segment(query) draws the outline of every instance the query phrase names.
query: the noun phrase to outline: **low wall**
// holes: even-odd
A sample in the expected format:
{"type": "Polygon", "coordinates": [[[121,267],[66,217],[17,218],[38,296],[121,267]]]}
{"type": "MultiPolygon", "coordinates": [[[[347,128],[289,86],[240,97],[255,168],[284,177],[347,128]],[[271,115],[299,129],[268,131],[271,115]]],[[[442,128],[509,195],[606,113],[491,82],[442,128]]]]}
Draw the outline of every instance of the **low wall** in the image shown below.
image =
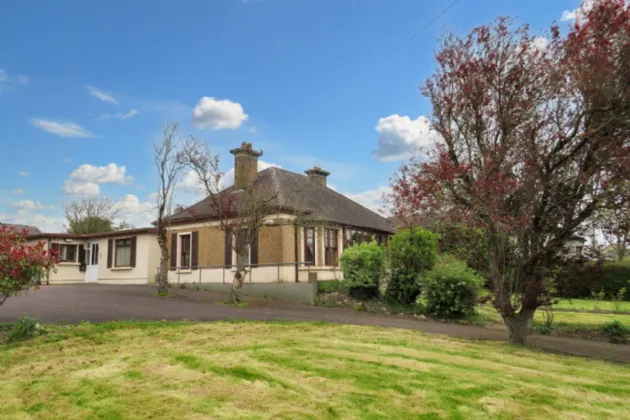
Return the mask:
{"type": "MultiPolygon", "coordinates": [[[[308,304],[313,304],[317,295],[317,284],[313,283],[257,283],[252,284],[244,284],[242,292],[243,296],[263,297],[272,298],[285,301],[308,304]]],[[[231,284],[204,283],[203,287],[205,290],[225,293],[229,293],[231,289],[231,284]]]]}

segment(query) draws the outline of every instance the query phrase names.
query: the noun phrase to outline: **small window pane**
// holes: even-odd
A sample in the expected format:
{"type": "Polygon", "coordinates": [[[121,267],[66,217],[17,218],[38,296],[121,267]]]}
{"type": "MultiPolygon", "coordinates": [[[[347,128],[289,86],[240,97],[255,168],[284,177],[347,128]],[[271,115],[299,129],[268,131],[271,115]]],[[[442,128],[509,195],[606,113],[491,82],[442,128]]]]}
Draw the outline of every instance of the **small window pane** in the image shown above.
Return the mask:
{"type": "Polygon", "coordinates": [[[191,235],[182,235],[178,238],[180,238],[180,251],[181,253],[180,266],[185,267],[191,267],[191,235]]]}

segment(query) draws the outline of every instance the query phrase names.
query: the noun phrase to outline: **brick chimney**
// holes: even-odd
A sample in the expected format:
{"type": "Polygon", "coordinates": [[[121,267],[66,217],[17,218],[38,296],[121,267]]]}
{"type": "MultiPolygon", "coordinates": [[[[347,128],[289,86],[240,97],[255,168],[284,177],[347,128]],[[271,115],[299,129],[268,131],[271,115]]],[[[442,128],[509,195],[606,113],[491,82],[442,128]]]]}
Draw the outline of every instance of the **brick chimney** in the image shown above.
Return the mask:
{"type": "Polygon", "coordinates": [[[327,177],[331,173],[322,169],[318,166],[314,164],[313,168],[305,171],[309,178],[310,179],[321,184],[322,185],[326,186],[327,184],[327,177]]]}
{"type": "Polygon", "coordinates": [[[258,158],[264,153],[261,151],[254,151],[251,143],[243,142],[240,148],[229,150],[234,156],[235,181],[234,185],[236,190],[243,189],[252,182],[253,182],[257,175],[257,168],[258,158]]]}

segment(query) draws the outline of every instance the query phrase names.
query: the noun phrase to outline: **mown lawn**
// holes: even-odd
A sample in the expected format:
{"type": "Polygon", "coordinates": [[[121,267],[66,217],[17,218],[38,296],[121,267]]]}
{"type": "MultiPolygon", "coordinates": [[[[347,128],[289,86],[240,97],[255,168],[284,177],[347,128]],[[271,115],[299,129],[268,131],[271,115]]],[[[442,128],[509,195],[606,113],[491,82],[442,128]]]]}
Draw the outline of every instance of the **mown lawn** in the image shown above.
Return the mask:
{"type": "MultiPolygon", "coordinates": [[[[553,306],[559,309],[561,309],[576,311],[603,311],[612,312],[616,310],[614,301],[601,301],[582,299],[563,300],[563,299],[553,306]]],[[[620,312],[626,313],[630,313],[630,302],[623,301],[619,302],[620,312]]]]}
{"type": "MultiPolygon", "coordinates": [[[[555,311],[553,325],[557,327],[561,326],[576,331],[585,330],[583,331],[597,330],[606,323],[617,320],[630,328],[630,314],[599,313],[585,312],[555,311]]],[[[479,314],[484,320],[502,324],[503,322],[498,312],[491,305],[483,305],[478,308],[479,314]]],[[[534,325],[543,325],[543,311],[539,309],[536,312],[534,319],[534,325]]]]}
{"type": "Polygon", "coordinates": [[[24,343],[0,346],[0,418],[109,418],[313,418],[422,418],[426,419],[601,418],[630,419],[630,366],[544,353],[496,342],[475,342],[396,329],[304,323],[266,323],[225,322],[207,324],[133,323],[56,327],[48,335],[24,343]]]}

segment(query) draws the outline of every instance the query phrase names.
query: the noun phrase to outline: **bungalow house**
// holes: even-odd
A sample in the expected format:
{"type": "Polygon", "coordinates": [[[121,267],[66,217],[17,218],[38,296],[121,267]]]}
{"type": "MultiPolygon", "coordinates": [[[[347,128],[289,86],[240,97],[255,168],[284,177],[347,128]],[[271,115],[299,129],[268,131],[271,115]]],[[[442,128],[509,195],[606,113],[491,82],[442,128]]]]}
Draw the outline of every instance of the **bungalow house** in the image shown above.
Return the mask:
{"type": "Polygon", "coordinates": [[[141,284],[154,283],[159,263],[160,252],[156,237],[155,228],[141,228],[124,230],[106,233],[88,234],[48,233],[34,232],[29,234],[27,243],[33,244],[40,241],[45,243],[46,250],[55,250],[61,261],[56,265],[56,271],[51,271],[46,278],[40,280],[45,284],[65,284],[88,283],[113,284],[141,284]]]}
{"type": "MultiPolygon", "coordinates": [[[[301,282],[318,280],[341,279],[338,258],[346,247],[365,241],[385,242],[394,231],[393,225],[382,216],[328,187],[327,182],[328,172],[316,166],[305,171],[304,175],[273,167],[257,172],[257,164],[262,152],[254,150],[250,144],[243,143],[241,147],[231,150],[234,156],[235,184],[221,192],[221,198],[238,200],[239,194],[243,194],[243,188],[250,185],[253,191],[274,192],[263,225],[257,231],[256,239],[250,248],[247,264],[251,266],[245,282],[255,283],[272,282],[301,282]]],[[[194,205],[176,212],[169,217],[168,246],[170,250],[170,269],[168,278],[170,283],[215,282],[231,282],[233,267],[237,257],[231,245],[235,238],[233,233],[222,228],[215,205],[209,196],[194,205]]]]}

